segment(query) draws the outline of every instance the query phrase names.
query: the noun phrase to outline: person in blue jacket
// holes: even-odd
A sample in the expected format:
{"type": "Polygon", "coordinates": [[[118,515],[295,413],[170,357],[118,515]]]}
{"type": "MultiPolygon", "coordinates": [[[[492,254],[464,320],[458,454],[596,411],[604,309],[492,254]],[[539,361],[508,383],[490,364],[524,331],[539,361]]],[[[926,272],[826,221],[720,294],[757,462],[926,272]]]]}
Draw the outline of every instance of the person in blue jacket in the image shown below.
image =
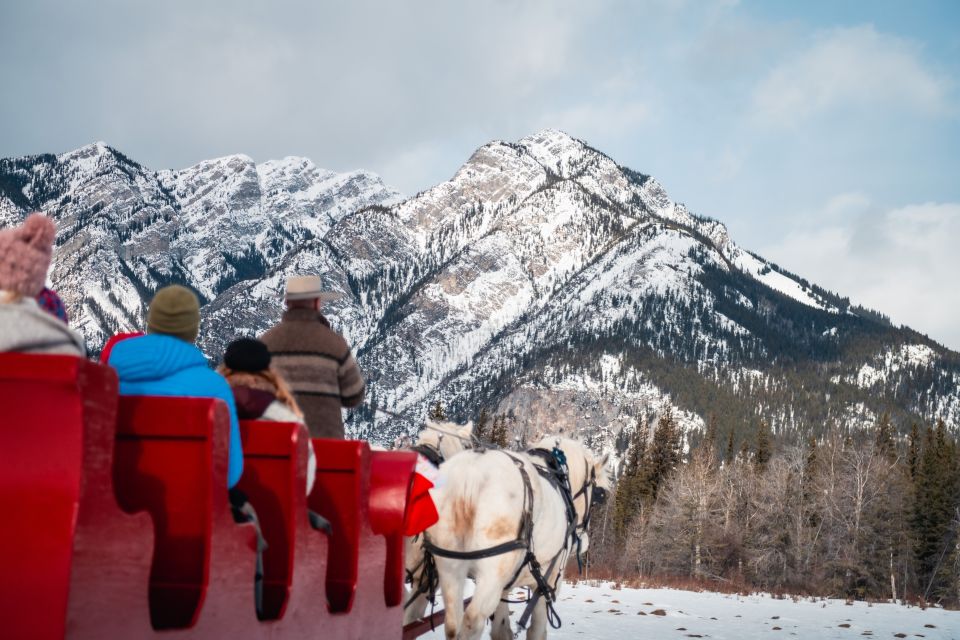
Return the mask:
{"type": "Polygon", "coordinates": [[[199,331],[200,316],[198,298],[188,289],[177,284],[159,289],[150,305],[147,322],[147,335],[125,339],[113,346],[108,362],[116,371],[119,379],[121,395],[176,396],[216,398],[224,401],[228,407],[230,419],[229,446],[228,488],[233,488],[238,482],[243,472],[243,459],[238,420],[232,391],[227,381],[208,366],[207,359],[194,344],[199,331]]]}

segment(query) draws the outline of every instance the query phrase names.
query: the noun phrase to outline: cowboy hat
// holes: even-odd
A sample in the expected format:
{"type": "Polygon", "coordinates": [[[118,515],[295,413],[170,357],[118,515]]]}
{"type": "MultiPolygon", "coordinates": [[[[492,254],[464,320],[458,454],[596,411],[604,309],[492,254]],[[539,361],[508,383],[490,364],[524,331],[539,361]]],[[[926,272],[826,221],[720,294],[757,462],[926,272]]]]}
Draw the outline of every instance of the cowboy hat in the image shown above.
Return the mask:
{"type": "Polygon", "coordinates": [[[286,282],[285,297],[286,300],[302,300],[319,299],[322,301],[328,301],[338,299],[341,294],[336,292],[324,291],[321,277],[313,275],[306,276],[294,276],[287,278],[286,282]]]}

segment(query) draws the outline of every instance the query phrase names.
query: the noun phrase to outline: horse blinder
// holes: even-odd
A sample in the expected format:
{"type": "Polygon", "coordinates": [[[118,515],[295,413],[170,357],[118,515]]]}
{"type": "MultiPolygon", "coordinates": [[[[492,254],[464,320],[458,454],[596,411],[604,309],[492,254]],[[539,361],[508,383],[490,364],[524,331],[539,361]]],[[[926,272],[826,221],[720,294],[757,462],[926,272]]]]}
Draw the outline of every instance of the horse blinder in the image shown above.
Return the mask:
{"type": "Polygon", "coordinates": [[[601,487],[597,486],[593,486],[591,495],[592,501],[592,505],[601,505],[605,503],[608,498],[608,491],[601,487]]]}

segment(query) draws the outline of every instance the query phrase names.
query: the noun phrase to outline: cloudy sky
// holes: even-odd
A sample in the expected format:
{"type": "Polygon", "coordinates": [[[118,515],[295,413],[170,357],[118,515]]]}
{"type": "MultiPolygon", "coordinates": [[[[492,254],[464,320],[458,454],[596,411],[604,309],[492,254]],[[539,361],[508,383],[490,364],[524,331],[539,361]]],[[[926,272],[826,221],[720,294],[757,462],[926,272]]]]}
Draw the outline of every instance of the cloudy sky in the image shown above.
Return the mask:
{"type": "Polygon", "coordinates": [[[444,0],[254,1],[207,2],[200,0],[60,2],[34,0],[0,5],[0,156],[64,151],[101,139],[153,168],[181,168],[206,158],[240,152],[259,160],[300,154],[331,170],[368,168],[410,195],[450,177],[475,148],[492,139],[516,139],[545,127],[560,128],[606,152],[619,162],[656,177],[676,200],[728,224],[735,241],[796,272],[960,350],[960,97],[960,2],[667,0],[620,2],[614,0],[449,2],[444,0]]]}

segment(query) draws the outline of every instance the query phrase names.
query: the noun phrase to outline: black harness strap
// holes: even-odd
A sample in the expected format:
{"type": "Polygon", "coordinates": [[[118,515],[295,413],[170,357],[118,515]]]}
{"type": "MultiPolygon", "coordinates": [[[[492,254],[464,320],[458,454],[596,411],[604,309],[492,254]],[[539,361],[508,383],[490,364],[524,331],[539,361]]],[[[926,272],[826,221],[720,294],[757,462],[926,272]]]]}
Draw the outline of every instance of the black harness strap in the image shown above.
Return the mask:
{"type": "Polygon", "coordinates": [[[562,626],[562,622],[553,605],[556,599],[556,588],[559,581],[559,571],[552,587],[547,581],[547,577],[552,573],[557,562],[567,549],[566,545],[552,558],[545,574],[541,571],[538,561],[531,551],[528,561],[531,568],[531,575],[538,586],[527,601],[523,612],[517,623],[519,628],[526,629],[530,618],[540,597],[544,597],[548,622],[552,628],[558,629],[562,626]]]}
{"type": "Polygon", "coordinates": [[[482,559],[504,554],[513,551],[526,549],[526,544],[520,540],[515,540],[503,543],[495,546],[473,551],[459,551],[440,548],[427,540],[424,540],[424,548],[434,555],[446,558],[460,560],[473,560],[482,559]]]}
{"type": "Polygon", "coordinates": [[[439,467],[445,460],[438,448],[428,444],[420,444],[409,448],[411,450],[424,456],[430,463],[436,467],[439,467]]]}
{"type": "Polygon", "coordinates": [[[557,490],[564,502],[567,516],[568,527],[577,527],[577,518],[574,503],[575,498],[583,493],[582,491],[573,496],[565,462],[561,463],[556,454],[552,451],[540,448],[528,450],[528,455],[539,457],[545,461],[545,466],[534,465],[540,474],[544,478],[557,490]]]}
{"type": "Polygon", "coordinates": [[[588,481],[587,475],[584,479],[584,487],[575,496],[572,492],[565,456],[559,448],[549,450],[541,448],[529,449],[527,454],[544,460],[544,466],[534,464],[539,473],[560,495],[564,503],[567,517],[567,529],[565,533],[563,547],[553,556],[544,574],[532,551],[528,551],[527,563],[537,587],[532,593],[517,624],[519,628],[525,629],[541,596],[545,603],[547,619],[552,628],[560,629],[562,622],[554,607],[556,599],[556,590],[561,574],[559,570],[552,586],[546,580],[553,572],[560,558],[568,557],[571,540],[576,540],[579,563],[580,537],[577,533],[578,524],[574,502],[575,498],[585,491],[588,481]]]}
{"type": "Polygon", "coordinates": [[[413,592],[407,601],[404,605],[404,609],[408,608],[421,594],[427,595],[430,599],[432,604],[439,584],[439,578],[433,558],[429,553],[425,552],[423,557],[416,567],[411,571],[407,572],[407,581],[410,582],[413,592]],[[418,581],[414,584],[416,572],[422,568],[418,581]]]}
{"type": "Polygon", "coordinates": [[[516,539],[487,548],[470,551],[460,551],[441,548],[432,543],[424,533],[424,548],[429,553],[441,557],[459,560],[474,560],[487,558],[518,550],[529,549],[532,535],[532,509],[533,497],[532,486],[522,460],[503,451],[517,466],[522,478],[524,486],[524,504],[516,539]]]}
{"type": "Polygon", "coordinates": [[[424,565],[424,558],[421,559],[413,569],[405,569],[405,582],[412,585],[414,578],[416,574],[424,565]]]}
{"type": "Polygon", "coordinates": [[[560,494],[564,501],[567,511],[568,531],[565,540],[565,550],[571,540],[575,543],[578,571],[582,574],[582,536],[588,529],[591,512],[591,495],[596,484],[596,475],[584,459],[584,480],[582,486],[577,492],[573,493],[564,454],[559,449],[549,450],[541,448],[528,450],[528,454],[543,459],[546,463],[545,467],[537,466],[539,472],[560,494]],[[583,494],[585,503],[583,520],[578,523],[576,513],[575,500],[583,494]]]}

